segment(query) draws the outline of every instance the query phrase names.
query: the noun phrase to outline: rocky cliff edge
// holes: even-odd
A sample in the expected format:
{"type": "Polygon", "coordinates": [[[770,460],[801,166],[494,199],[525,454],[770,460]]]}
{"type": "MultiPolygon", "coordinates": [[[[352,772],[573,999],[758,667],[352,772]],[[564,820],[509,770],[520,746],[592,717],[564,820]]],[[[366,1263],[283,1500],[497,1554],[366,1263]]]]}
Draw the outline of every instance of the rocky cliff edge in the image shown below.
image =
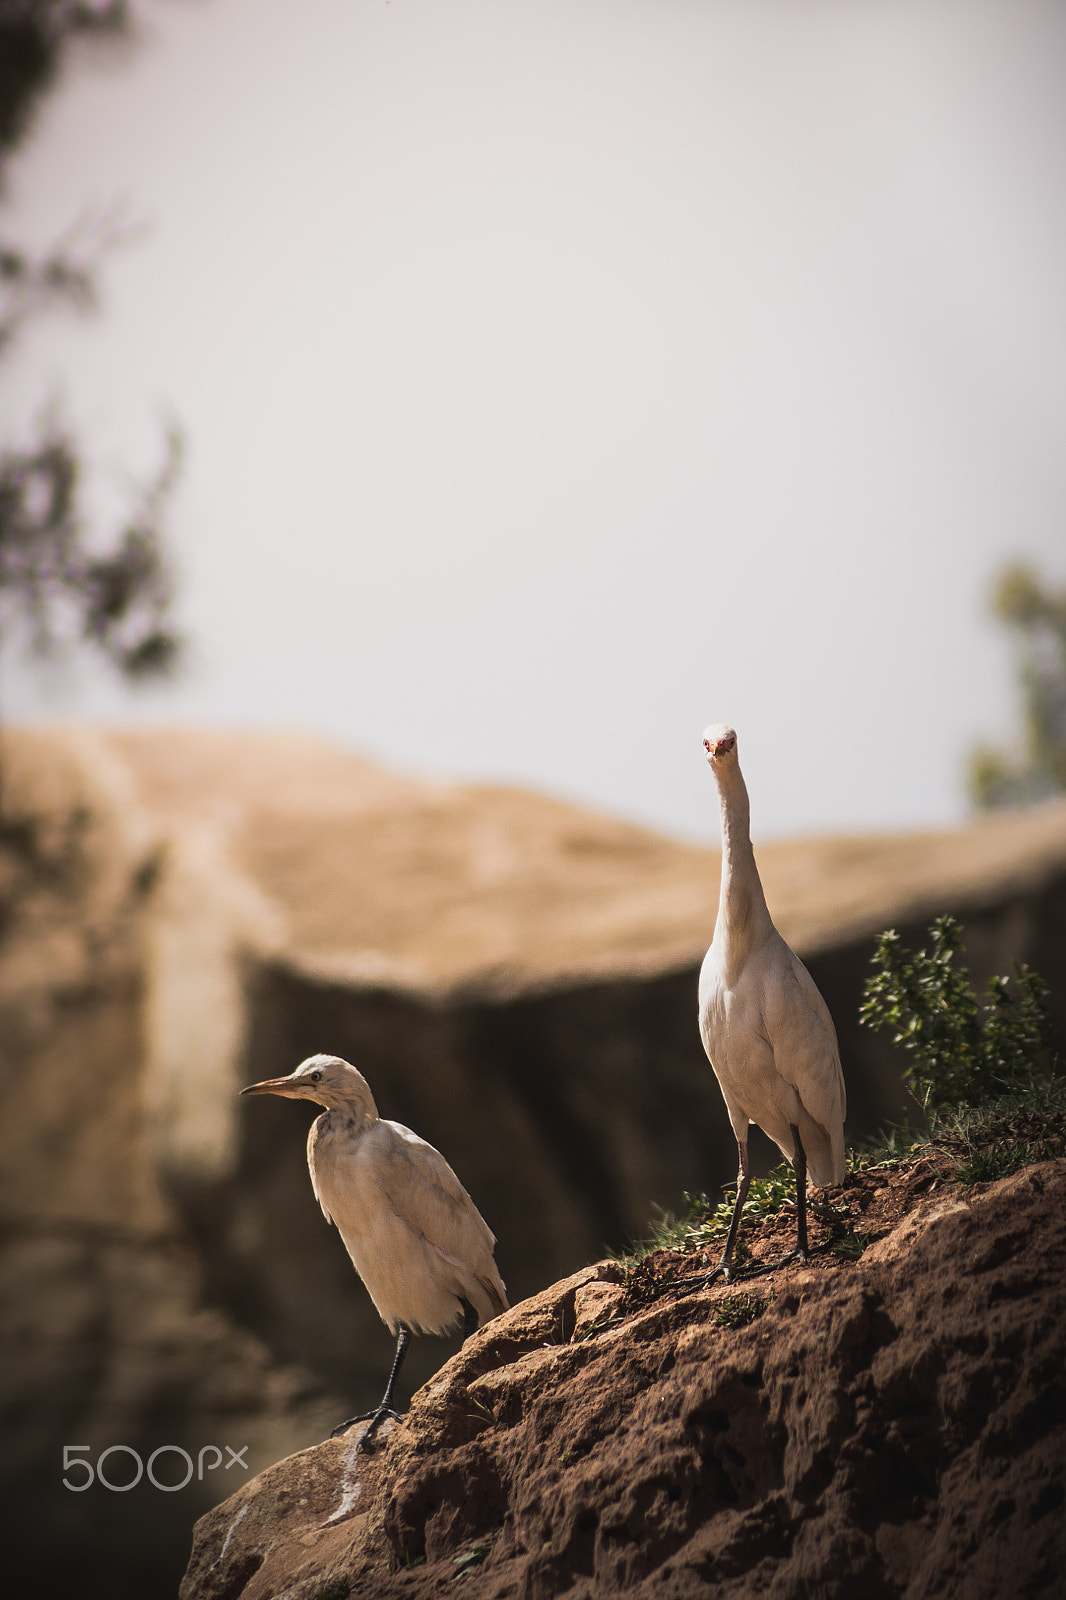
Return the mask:
{"type": "MultiPolygon", "coordinates": [[[[181,1600],[340,1600],[348,1595],[421,1599],[454,1591],[475,1600],[591,1600],[620,1594],[663,1597],[929,1597],[986,1600],[1059,1592],[1066,1553],[1066,1161],[1031,1166],[995,1184],[964,1188],[928,1162],[852,1175],[829,1199],[812,1260],[734,1285],[676,1293],[699,1261],[663,1251],[629,1267],[609,1260],[583,1270],[481,1329],[415,1398],[407,1415],[366,1454],[360,1428],[276,1464],[199,1522],[181,1600]]],[[[755,1250],[774,1254],[786,1221],[767,1222],[755,1250]]]]}

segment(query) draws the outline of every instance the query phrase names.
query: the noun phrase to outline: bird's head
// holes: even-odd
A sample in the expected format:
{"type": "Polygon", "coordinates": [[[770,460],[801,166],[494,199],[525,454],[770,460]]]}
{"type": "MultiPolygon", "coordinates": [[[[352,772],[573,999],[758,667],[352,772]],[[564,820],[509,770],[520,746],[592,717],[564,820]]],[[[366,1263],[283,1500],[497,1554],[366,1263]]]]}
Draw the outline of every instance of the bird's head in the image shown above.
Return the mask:
{"type": "Polygon", "coordinates": [[[376,1121],[378,1113],[369,1084],[357,1069],[339,1057],[318,1053],[306,1059],[289,1075],[252,1084],[241,1090],[242,1095],[271,1094],[296,1099],[313,1101],[328,1108],[349,1111],[368,1121],[376,1121]]]}
{"type": "Polygon", "coordinates": [[[705,729],[703,735],[703,744],[708,762],[713,771],[721,771],[731,766],[735,766],[737,761],[737,737],[735,731],[726,724],[712,724],[705,729]]]}

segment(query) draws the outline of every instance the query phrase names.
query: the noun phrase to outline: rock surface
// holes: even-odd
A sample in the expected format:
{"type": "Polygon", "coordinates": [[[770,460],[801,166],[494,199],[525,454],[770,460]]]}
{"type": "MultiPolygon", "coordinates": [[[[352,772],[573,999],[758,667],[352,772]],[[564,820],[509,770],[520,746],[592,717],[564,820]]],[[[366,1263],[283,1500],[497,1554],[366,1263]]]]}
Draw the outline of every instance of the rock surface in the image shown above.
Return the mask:
{"type": "MultiPolygon", "coordinates": [[[[688,1596],[944,1597],[973,1600],[1060,1593],[1066,1549],[1066,1163],[1059,1160],[966,1193],[918,1167],[895,1177],[861,1174],[830,1196],[871,1241],[857,1262],[825,1253],[739,1287],[717,1285],[677,1299],[669,1287],[693,1262],[661,1253],[628,1276],[616,1262],[589,1268],[504,1315],[470,1339],[369,1455],[359,1449],[363,1428],[274,1466],[199,1522],[181,1600],[305,1600],[439,1596],[460,1578],[470,1600],[688,1596]],[[723,1326],[738,1309],[757,1298],[762,1314],[746,1327],[723,1326]]],[[[755,1248],[774,1247],[775,1223],[755,1248]]]]}

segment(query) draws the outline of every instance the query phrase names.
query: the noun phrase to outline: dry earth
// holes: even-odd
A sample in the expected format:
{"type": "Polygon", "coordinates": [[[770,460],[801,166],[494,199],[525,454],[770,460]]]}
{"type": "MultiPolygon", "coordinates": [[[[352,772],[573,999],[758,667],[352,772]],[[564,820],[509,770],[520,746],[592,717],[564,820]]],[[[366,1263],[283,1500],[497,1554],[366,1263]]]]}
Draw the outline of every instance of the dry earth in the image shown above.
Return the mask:
{"type": "MultiPolygon", "coordinates": [[[[659,1251],[630,1269],[605,1261],[534,1297],[480,1331],[414,1399],[408,1414],[369,1454],[360,1449],[361,1428],[277,1464],[200,1520],[181,1600],[341,1600],[349,1595],[418,1600],[451,1592],[471,1600],[589,1600],[623,1594],[669,1600],[700,1596],[979,1600],[1060,1593],[1066,1548],[1066,1286],[1066,1161],[1047,1162],[992,1184],[965,1189],[928,1160],[894,1171],[859,1172],[826,1196],[811,1262],[679,1296],[698,1259],[659,1251]]],[[[748,1233],[756,1259],[775,1259],[787,1239],[787,1217],[748,1233]]]]}

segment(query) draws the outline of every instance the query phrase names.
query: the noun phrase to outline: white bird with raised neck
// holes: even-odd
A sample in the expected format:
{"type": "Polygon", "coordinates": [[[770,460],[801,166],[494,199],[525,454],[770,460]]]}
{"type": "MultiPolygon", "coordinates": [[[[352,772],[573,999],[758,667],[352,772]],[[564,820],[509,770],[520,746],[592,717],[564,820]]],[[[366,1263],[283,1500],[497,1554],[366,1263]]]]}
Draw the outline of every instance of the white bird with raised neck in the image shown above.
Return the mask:
{"type": "Polygon", "coordinates": [[[398,1375],[411,1334],[447,1335],[461,1323],[464,1336],[508,1307],[506,1289],[493,1258],[495,1238],[447,1161],[434,1147],[401,1124],[380,1118],[369,1084],[356,1068],[337,1056],[318,1054],[305,1059],[291,1075],[255,1083],[240,1091],[245,1095],[269,1094],[315,1102],[327,1108],[312,1124],[307,1141],[307,1157],[313,1190],[327,1221],[336,1225],[350,1257],[381,1318],[397,1338],[394,1361],[383,1399],[375,1410],[340,1424],[334,1434],[369,1418],[364,1441],[386,1416],[399,1416],[392,1403],[398,1375]]]}
{"type": "Polygon", "coordinates": [[[748,1132],[753,1121],[776,1143],[794,1167],[797,1193],[796,1249],[786,1260],[808,1257],[806,1194],[808,1177],[814,1186],[838,1185],[845,1179],[844,1125],[846,1098],[835,1028],[827,1006],[811,976],[771,922],[751,843],[749,796],[739,765],[735,730],[722,723],[706,728],[702,743],[719,791],[722,837],[722,860],[719,908],[712,941],[702,966],[699,983],[699,1025],[703,1045],[721,1088],[739,1151],[738,1193],[722,1258],[705,1282],[722,1274],[730,1280],[740,1216],[750,1183],[748,1132]]]}

